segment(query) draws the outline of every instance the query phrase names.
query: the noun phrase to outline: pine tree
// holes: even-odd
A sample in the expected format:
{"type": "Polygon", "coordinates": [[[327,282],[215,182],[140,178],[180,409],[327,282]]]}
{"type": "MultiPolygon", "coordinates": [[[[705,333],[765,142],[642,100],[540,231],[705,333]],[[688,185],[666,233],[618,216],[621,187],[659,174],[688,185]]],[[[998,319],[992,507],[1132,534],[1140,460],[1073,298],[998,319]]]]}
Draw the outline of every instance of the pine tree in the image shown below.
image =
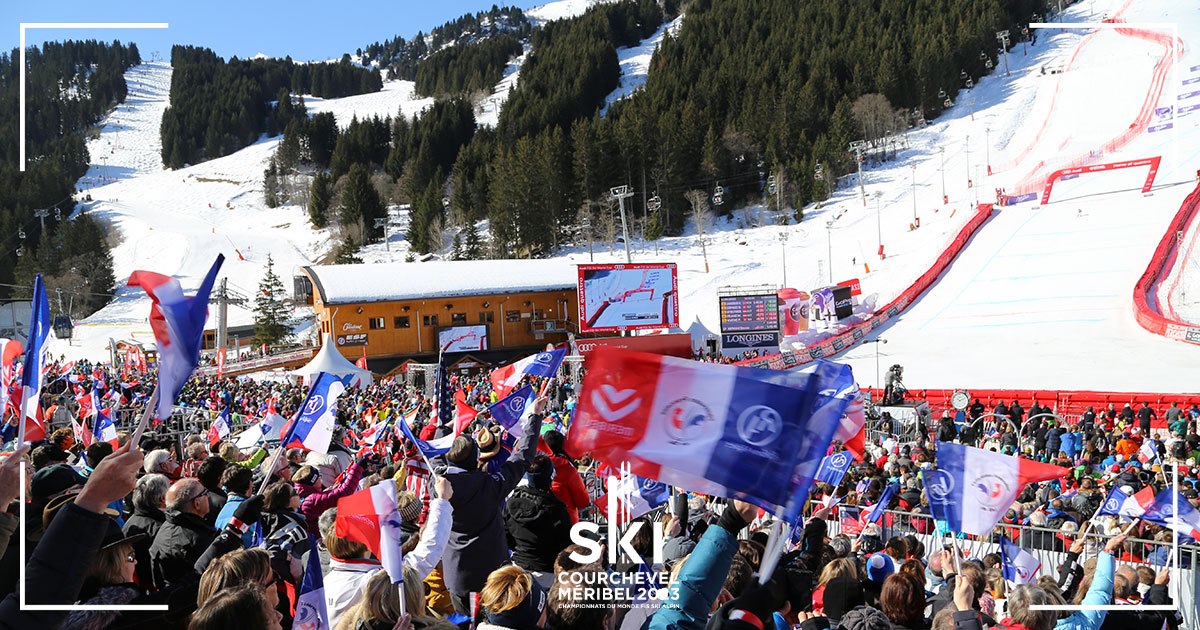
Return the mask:
{"type": "Polygon", "coordinates": [[[476,260],[482,258],[483,249],[479,234],[474,221],[469,221],[465,229],[466,233],[464,237],[463,246],[463,257],[467,260],[476,260]]]}
{"type": "Polygon", "coordinates": [[[329,222],[328,211],[332,196],[332,178],[321,170],[314,177],[310,189],[308,212],[310,221],[314,227],[319,229],[327,226],[329,222]]]}
{"type": "Polygon", "coordinates": [[[278,169],[276,160],[273,156],[269,161],[269,166],[264,172],[264,178],[263,182],[265,203],[268,208],[277,208],[280,204],[280,188],[278,174],[278,169]]]}
{"type": "Polygon", "coordinates": [[[342,203],[339,212],[339,221],[344,229],[356,229],[363,237],[363,242],[367,241],[374,230],[374,220],[385,216],[385,210],[382,200],[371,182],[366,168],[360,164],[353,164],[346,176],[346,184],[342,194],[342,203]]]}
{"type": "Polygon", "coordinates": [[[290,329],[288,323],[290,313],[285,301],[286,296],[282,282],[274,272],[272,257],[268,254],[265,273],[259,285],[259,289],[255,299],[254,318],[256,343],[265,344],[269,346],[275,345],[287,337],[290,329]]]}
{"type": "Polygon", "coordinates": [[[459,233],[456,233],[453,239],[451,259],[456,261],[465,260],[465,255],[462,240],[459,233]]]}

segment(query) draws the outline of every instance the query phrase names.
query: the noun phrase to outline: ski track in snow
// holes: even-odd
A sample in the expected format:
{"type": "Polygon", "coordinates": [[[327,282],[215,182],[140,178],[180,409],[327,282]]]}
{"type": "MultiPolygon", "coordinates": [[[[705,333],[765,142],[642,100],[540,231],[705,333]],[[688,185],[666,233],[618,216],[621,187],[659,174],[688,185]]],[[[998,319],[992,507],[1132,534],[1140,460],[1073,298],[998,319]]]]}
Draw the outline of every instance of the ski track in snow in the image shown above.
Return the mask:
{"type": "MultiPolygon", "coordinates": [[[[783,283],[785,246],[787,285],[807,290],[849,278],[861,278],[864,301],[888,302],[924,272],[969,218],[974,201],[992,202],[995,188],[1013,186],[1036,162],[1069,156],[1072,149],[1108,139],[1128,125],[1147,92],[1155,51],[1142,42],[1113,34],[1099,34],[1082,49],[1069,74],[1040,76],[1040,67],[1064,65],[1084,38],[1077,32],[1044,32],[1025,55],[1019,45],[1008,53],[1011,76],[1004,77],[1003,62],[929,126],[908,132],[908,146],[895,161],[865,170],[865,204],[854,176],[844,177],[830,202],[805,209],[802,224],[763,210],[763,227],[749,227],[760,211],[756,206],[717,219],[707,235],[708,274],[694,224],[683,235],[645,244],[632,232],[633,261],[673,261],[679,265],[681,326],[699,336],[719,330],[717,291],[727,286],[783,283]],[[985,165],[1004,166],[1020,153],[1025,159],[987,177],[985,165]],[[877,258],[877,220],[888,258],[877,258]],[[913,232],[914,190],[921,227],[913,232]],[[1034,137],[1048,116],[1050,133],[1034,137]],[[950,203],[941,204],[943,184],[950,203]]],[[[1200,158],[1199,113],[1177,119],[1174,132],[1144,134],[1107,161],[1162,154],[1157,190],[1145,197],[1138,191],[1145,170],[1118,171],[1059,182],[1050,205],[1023,204],[999,209],[930,292],[878,335],[889,342],[851,348],[836,359],[851,364],[863,385],[876,382],[876,349],[881,367],[903,363],[910,388],[996,387],[1166,391],[1195,390],[1197,348],[1142,331],[1132,318],[1132,287],[1192,183],[1200,158]]],[[[140,164],[124,179],[90,190],[99,200],[87,210],[109,217],[125,238],[115,251],[119,277],[138,267],[182,274],[191,289],[218,250],[227,252],[226,272],[239,288],[255,289],[266,252],[273,252],[282,278],[317,255],[330,234],[310,230],[298,205],[268,211],[261,206],[261,173],[276,140],[264,140],[233,155],[171,173],[129,155],[121,164],[140,164]],[[226,239],[249,250],[249,262],[238,261],[226,239]]],[[[423,105],[402,98],[403,86],[390,86],[384,94],[325,101],[310,100],[310,109],[335,108],[342,126],[351,114],[415,112],[423,105]]],[[[1200,18],[1163,0],[1145,0],[1124,15],[1129,22],[1179,20],[1182,39],[1200,32],[1200,18]]],[[[367,262],[400,261],[407,253],[407,208],[392,208],[389,241],[365,247],[361,255],[367,262]]],[[[107,322],[145,330],[146,300],[122,297],[88,321],[107,339],[107,322]]],[[[590,256],[586,242],[565,247],[557,257],[569,262],[624,262],[623,248],[600,240],[590,256]]],[[[1068,8],[1068,21],[1117,10],[1121,0],[1090,0],[1068,8]]],[[[141,133],[144,141],[121,140],[156,155],[157,122],[141,133]]],[[[1180,61],[1171,80],[1200,62],[1200,46],[1192,45],[1180,61]]],[[[1179,282],[1200,297],[1200,263],[1179,282]]],[[[641,194],[626,206],[635,219],[645,212],[641,194]]],[[[628,61],[651,52],[648,41],[628,50],[628,61]]],[[[584,0],[563,0],[553,11],[575,10],[584,0]]],[[[513,63],[504,79],[515,83],[520,65],[513,63]]],[[[169,70],[158,69],[160,86],[169,84],[169,70]]],[[[115,141],[116,133],[106,129],[100,140],[115,141]]],[[[91,336],[88,325],[76,334],[91,336]]]]}

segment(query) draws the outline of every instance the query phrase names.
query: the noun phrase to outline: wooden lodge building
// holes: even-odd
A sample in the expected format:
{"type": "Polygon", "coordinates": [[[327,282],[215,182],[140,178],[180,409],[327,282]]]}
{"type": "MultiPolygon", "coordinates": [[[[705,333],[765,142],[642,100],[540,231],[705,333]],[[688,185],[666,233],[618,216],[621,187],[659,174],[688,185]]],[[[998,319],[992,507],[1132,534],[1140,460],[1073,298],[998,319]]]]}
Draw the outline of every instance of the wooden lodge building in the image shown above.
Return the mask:
{"type": "Polygon", "coordinates": [[[572,263],[544,260],[488,260],[306,266],[294,281],[296,302],[312,304],[322,337],[331,332],[340,352],[352,362],[365,355],[372,371],[384,374],[403,362],[436,363],[441,346],[447,346],[447,357],[458,368],[480,368],[510,360],[513,356],[568,341],[568,334],[578,332],[577,268],[572,263]]]}

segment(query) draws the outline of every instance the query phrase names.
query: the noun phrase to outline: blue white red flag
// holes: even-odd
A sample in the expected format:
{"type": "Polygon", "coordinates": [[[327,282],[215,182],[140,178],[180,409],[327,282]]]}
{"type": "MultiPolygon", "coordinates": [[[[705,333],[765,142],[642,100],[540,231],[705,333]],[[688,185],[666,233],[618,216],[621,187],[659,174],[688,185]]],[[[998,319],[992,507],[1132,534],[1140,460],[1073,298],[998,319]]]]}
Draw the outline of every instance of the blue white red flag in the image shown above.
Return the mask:
{"type": "Polygon", "coordinates": [[[527,357],[507,366],[495,369],[490,373],[489,378],[497,395],[502,398],[508,396],[525,375],[545,377],[554,377],[557,373],[560,365],[567,352],[566,347],[542,352],[527,357]]]}
{"type": "Polygon", "coordinates": [[[1116,515],[1131,519],[1141,518],[1150,509],[1155,505],[1156,498],[1153,487],[1147,486],[1132,495],[1128,495],[1118,487],[1112,488],[1098,512],[1097,515],[1116,515]]]}
{"type": "Polygon", "coordinates": [[[628,461],[632,474],[657,480],[689,491],[746,500],[794,522],[849,399],[838,396],[854,383],[849,367],[823,361],[813,373],[774,371],[704,363],[601,346],[589,356],[589,368],[566,447],[575,456],[590,452],[596,459],[615,467],[628,461]]]}
{"type": "Polygon", "coordinates": [[[636,519],[648,513],[659,506],[667,502],[670,496],[670,487],[661,482],[632,475],[623,478],[619,477],[609,477],[608,491],[596,499],[595,504],[603,514],[608,514],[608,501],[613,500],[617,501],[623,513],[627,513],[630,519],[636,519]]]}
{"type": "Polygon", "coordinates": [[[294,422],[282,444],[284,448],[300,447],[315,452],[328,453],[336,424],[336,401],[355,377],[352,373],[341,377],[321,371],[314,380],[294,422]]]}
{"type": "Polygon", "coordinates": [[[24,352],[20,341],[0,338],[0,416],[6,415],[8,406],[10,402],[10,390],[17,379],[15,359],[24,352]]]}
{"type": "Polygon", "coordinates": [[[310,536],[310,552],[304,576],[296,602],[296,612],[292,626],[292,630],[331,630],[324,593],[323,577],[316,540],[310,536]]]}
{"type": "Polygon", "coordinates": [[[816,475],[816,480],[830,485],[836,487],[840,485],[854,460],[852,454],[848,451],[839,451],[839,452],[826,456],[822,461],[816,475]]]}
{"type": "Polygon", "coordinates": [[[412,442],[417,449],[423,454],[425,458],[431,459],[443,455],[448,452],[453,441],[456,435],[449,434],[441,438],[429,441],[422,440],[415,436],[406,422],[397,423],[405,438],[412,442]]]}
{"type": "Polygon", "coordinates": [[[1002,572],[1005,579],[1016,584],[1024,584],[1036,581],[1038,572],[1041,567],[1041,561],[1035,556],[1012,542],[1005,536],[1000,536],[1000,544],[1002,559],[1002,572]]]}
{"type": "Polygon", "coordinates": [[[41,274],[35,276],[27,342],[21,380],[20,408],[23,420],[19,426],[18,437],[19,442],[31,442],[40,440],[45,438],[43,411],[40,404],[41,398],[43,359],[44,345],[50,331],[50,311],[41,274]]]}
{"type": "Polygon", "coordinates": [[[1155,497],[1153,505],[1140,517],[1144,520],[1155,523],[1195,540],[1200,540],[1200,512],[1175,488],[1165,488],[1155,497]]]}
{"type": "Polygon", "coordinates": [[[948,528],[952,531],[978,535],[988,535],[1012,505],[1020,491],[1029,483],[1063,477],[1069,471],[1060,467],[953,443],[937,442],[937,460],[939,469],[949,474],[941,476],[938,483],[927,482],[927,489],[932,509],[935,502],[939,504],[937,509],[943,511],[948,528]]]}
{"type": "Polygon", "coordinates": [[[337,536],[365,545],[379,561],[395,585],[403,582],[403,568],[401,546],[405,537],[402,530],[402,519],[397,511],[395,482],[377,484],[338,500],[335,532],[337,536]]]}
{"type": "Polygon", "coordinates": [[[98,410],[93,420],[93,432],[94,440],[98,442],[108,442],[114,446],[114,448],[118,446],[119,442],[115,425],[109,415],[112,411],[111,407],[108,411],[98,410]]]}
{"type": "Polygon", "coordinates": [[[177,396],[197,365],[207,314],[207,303],[218,271],[224,260],[223,255],[219,255],[202,281],[194,296],[186,296],[178,279],[149,271],[134,271],[126,284],[142,287],[153,301],[149,320],[158,348],[158,381],[159,395],[156,416],[160,421],[169,418],[177,396]]]}
{"type": "Polygon", "coordinates": [[[876,522],[883,516],[884,512],[889,506],[893,496],[895,495],[898,489],[898,484],[889,484],[883,491],[878,502],[871,508],[870,512],[866,515],[864,523],[872,523],[876,522]]]}
{"type": "Polygon", "coordinates": [[[246,428],[238,438],[236,443],[239,448],[245,449],[252,448],[261,442],[280,438],[282,430],[287,423],[286,419],[275,413],[269,413],[257,423],[246,428]]]}
{"type": "Polygon", "coordinates": [[[229,408],[225,407],[213,421],[207,435],[210,445],[214,446],[219,442],[229,436],[231,430],[230,415],[229,408]]]}
{"type": "Polygon", "coordinates": [[[532,385],[526,385],[508,395],[508,396],[487,408],[493,418],[511,434],[518,438],[523,436],[524,419],[532,413],[533,403],[536,398],[536,392],[532,385]]]}

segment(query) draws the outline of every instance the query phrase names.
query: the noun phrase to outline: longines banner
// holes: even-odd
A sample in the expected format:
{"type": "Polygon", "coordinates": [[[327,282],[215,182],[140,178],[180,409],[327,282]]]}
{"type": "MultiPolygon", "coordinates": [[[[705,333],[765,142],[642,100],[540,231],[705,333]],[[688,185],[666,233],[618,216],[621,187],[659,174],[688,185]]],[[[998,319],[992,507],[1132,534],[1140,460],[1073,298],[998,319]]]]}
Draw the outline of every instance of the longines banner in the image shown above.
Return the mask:
{"type": "Polygon", "coordinates": [[[736,349],[759,348],[771,347],[778,348],[779,344],[779,332],[773,332],[765,331],[763,332],[739,333],[727,333],[722,335],[722,347],[726,349],[736,349]]]}

